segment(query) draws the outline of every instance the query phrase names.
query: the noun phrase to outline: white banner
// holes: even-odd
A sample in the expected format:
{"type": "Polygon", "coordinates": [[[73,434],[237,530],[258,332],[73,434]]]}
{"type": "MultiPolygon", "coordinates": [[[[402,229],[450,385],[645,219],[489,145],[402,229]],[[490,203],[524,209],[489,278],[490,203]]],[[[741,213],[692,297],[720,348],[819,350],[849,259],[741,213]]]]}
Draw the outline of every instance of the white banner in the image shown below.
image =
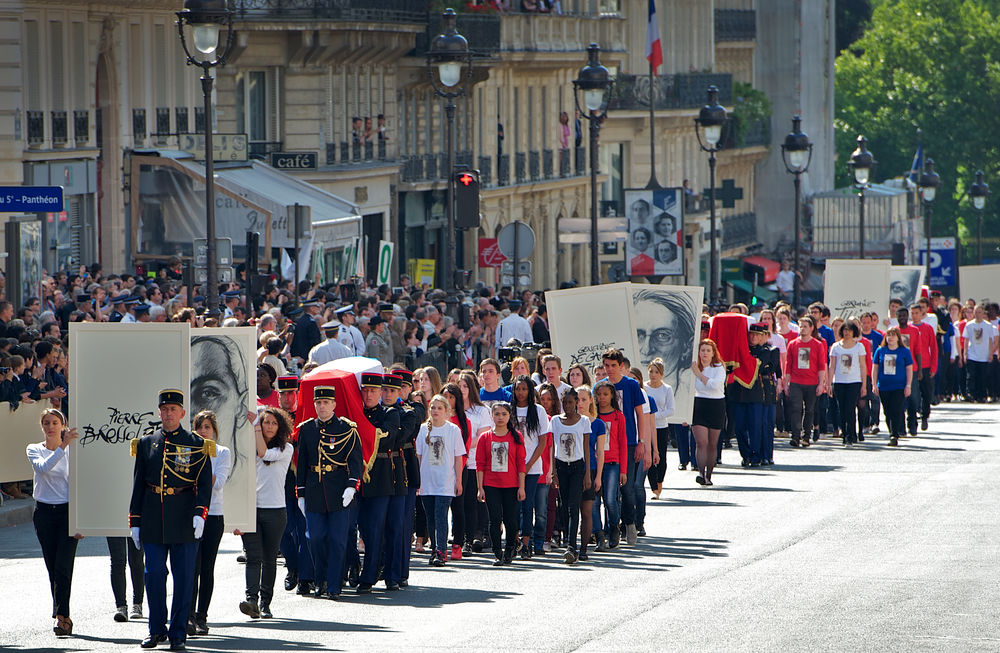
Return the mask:
{"type": "Polygon", "coordinates": [[[980,304],[983,300],[1000,301],[1000,289],[998,285],[1000,281],[1000,264],[992,264],[990,265],[960,266],[958,280],[962,298],[967,299],[971,298],[980,304]]]}
{"type": "Polygon", "coordinates": [[[904,307],[908,307],[919,299],[921,295],[921,288],[924,282],[925,266],[892,266],[890,270],[890,278],[889,299],[901,299],[904,307]]]}
{"type": "Polygon", "coordinates": [[[831,310],[831,320],[838,317],[845,318],[851,316],[860,317],[860,313],[873,311],[880,315],[884,315],[888,309],[891,261],[885,260],[859,260],[827,259],[824,279],[824,302],[831,310]]]}
{"type": "MultiPolygon", "coordinates": [[[[70,323],[70,343],[70,407],[69,426],[79,428],[80,438],[70,449],[70,532],[91,536],[128,536],[128,519],[134,464],[130,451],[130,441],[158,428],[157,395],[164,388],[188,388],[190,376],[190,325],[185,323],[110,324],[103,323],[70,323]]],[[[190,425],[189,415],[181,423],[186,429],[190,425]]]]}
{"type": "Polygon", "coordinates": [[[7,402],[0,403],[0,466],[0,483],[12,482],[32,479],[33,471],[26,454],[26,448],[28,444],[44,441],[44,436],[40,427],[41,413],[52,405],[46,400],[30,404],[20,403],[16,411],[11,411],[7,402]]]}
{"type": "Polygon", "coordinates": [[[576,363],[584,365],[592,373],[593,367],[600,364],[603,351],[612,347],[619,349],[631,360],[637,360],[636,331],[632,328],[630,283],[618,283],[545,292],[545,297],[549,318],[550,334],[554,353],[561,358],[564,370],[576,363]]]}

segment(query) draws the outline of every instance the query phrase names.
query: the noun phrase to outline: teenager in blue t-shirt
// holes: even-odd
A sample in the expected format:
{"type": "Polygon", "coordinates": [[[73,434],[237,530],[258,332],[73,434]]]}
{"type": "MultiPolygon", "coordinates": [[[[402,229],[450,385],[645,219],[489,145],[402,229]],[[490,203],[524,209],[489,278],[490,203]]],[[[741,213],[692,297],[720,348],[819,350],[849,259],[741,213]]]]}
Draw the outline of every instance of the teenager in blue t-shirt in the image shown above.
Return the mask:
{"type": "MultiPolygon", "coordinates": [[[[860,404],[859,419],[863,421],[863,432],[873,434],[878,433],[880,420],[880,405],[878,397],[874,394],[871,375],[867,377],[866,394],[861,400],[860,404]]],[[[878,313],[863,313],[860,320],[862,335],[871,345],[870,349],[873,354],[883,343],[884,334],[875,329],[879,322],[878,313]]]]}
{"type": "Polygon", "coordinates": [[[482,361],[479,368],[480,372],[481,386],[479,390],[479,396],[481,401],[488,407],[492,406],[491,402],[497,402],[501,401],[509,404],[513,401],[511,391],[500,386],[501,377],[500,364],[496,359],[488,358],[482,361]]]}
{"type": "Polygon", "coordinates": [[[898,327],[891,327],[885,335],[885,344],[877,349],[873,357],[872,375],[875,394],[880,397],[885,414],[890,434],[889,446],[897,446],[899,437],[905,436],[904,405],[905,398],[910,396],[913,373],[913,358],[908,348],[901,346],[902,336],[898,327]]]}

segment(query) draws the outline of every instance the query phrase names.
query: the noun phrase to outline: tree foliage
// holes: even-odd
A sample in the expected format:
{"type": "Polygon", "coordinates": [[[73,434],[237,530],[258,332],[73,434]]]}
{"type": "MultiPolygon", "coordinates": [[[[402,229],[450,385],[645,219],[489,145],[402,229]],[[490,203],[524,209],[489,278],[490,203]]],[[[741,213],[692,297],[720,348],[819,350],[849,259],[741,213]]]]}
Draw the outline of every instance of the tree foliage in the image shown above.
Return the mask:
{"type": "MultiPolygon", "coordinates": [[[[917,144],[917,128],[921,129],[925,155],[934,159],[943,184],[934,203],[932,234],[967,236],[974,231],[975,217],[964,194],[980,168],[996,190],[1000,191],[1000,75],[1000,0],[883,0],[875,2],[871,21],[864,35],[836,59],[836,93],[837,185],[850,184],[850,174],[846,164],[859,133],[869,139],[869,148],[878,162],[873,178],[881,180],[908,173],[917,144]]],[[[1000,192],[993,194],[986,210],[984,235],[1000,234],[1000,221],[996,217],[1000,192]]]]}

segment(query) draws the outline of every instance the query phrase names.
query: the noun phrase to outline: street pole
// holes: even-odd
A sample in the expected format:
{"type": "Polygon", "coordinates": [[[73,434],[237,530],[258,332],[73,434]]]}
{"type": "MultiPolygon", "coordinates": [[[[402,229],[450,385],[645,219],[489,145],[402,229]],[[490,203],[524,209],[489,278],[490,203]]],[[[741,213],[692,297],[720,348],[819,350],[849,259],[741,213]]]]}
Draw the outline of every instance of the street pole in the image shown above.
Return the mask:
{"type": "Polygon", "coordinates": [[[598,219],[597,186],[598,155],[597,150],[600,126],[600,121],[597,116],[589,115],[590,127],[590,146],[591,206],[591,267],[592,285],[599,285],[601,281],[599,262],[598,219]]]}
{"type": "Polygon", "coordinates": [[[711,304],[717,299],[718,277],[717,263],[716,218],[715,196],[716,176],[716,151],[714,147],[709,151],[710,181],[709,199],[710,207],[710,229],[711,233],[710,242],[710,274],[709,272],[710,285],[708,297],[711,304]]]}
{"type": "Polygon", "coordinates": [[[210,64],[202,62],[203,72],[201,78],[204,100],[205,161],[206,229],[206,257],[207,275],[205,292],[207,311],[210,316],[219,314],[218,274],[216,248],[216,230],[214,208],[214,153],[212,119],[212,101],[211,97],[213,82],[210,64]]]}
{"type": "Polygon", "coordinates": [[[518,296],[518,286],[519,248],[519,225],[520,221],[516,220],[514,222],[514,245],[513,268],[513,295],[516,299],[518,296]]]}
{"type": "Polygon", "coordinates": [[[925,202],[925,216],[926,262],[925,283],[930,284],[931,274],[931,220],[932,210],[930,202],[925,202]]]}
{"type": "Polygon", "coordinates": [[[295,257],[294,261],[295,281],[295,287],[298,288],[299,281],[301,280],[299,265],[300,228],[301,220],[300,214],[301,208],[300,204],[296,202],[294,205],[294,209],[293,216],[295,223],[293,226],[294,230],[294,241],[295,257]]]}
{"type": "Polygon", "coordinates": [[[801,172],[797,171],[794,175],[794,232],[793,236],[794,242],[794,256],[792,269],[794,273],[793,280],[793,308],[797,308],[800,304],[800,296],[801,290],[799,277],[800,259],[800,218],[801,172]]]}
{"type": "Polygon", "coordinates": [[[861,186],[859,196],[860,213],[859,216],[860,236],[859,245],[859,258],[864,260],[865,256],[864,248],[865,242],[864,220],[865,216],[865,203],[864,186],[861,186]]]}
{"type": "Polygon", "coordinates": [[[979,210],[977,214],[977,265],[983,265],[982,250],[982,229],[983,211],[979,210]]]}
{"type": "Polygon", "coordinates": [[[443,289],[450,295],[455,288],[455,258],[457,254],[456,245],[454,199],[455,137],[455,119],[456,105],[453,97],[449,97],[446,107],[448,160],[446,206],[446,250],[444,258],[444,272],[445,278],[443,289]]]}
{"type": "Polygon", "coordinates": [[[649,65],[650,95],[649,100],[650,126],[650,143],[651,171],[650,178],[645,188],[648,190],[658,190],[662,189],[656,177],[656,160],[655,151],[656,147],[655,128],[655,83],[656,77],[652,63],[650,60],[649,65]]]}

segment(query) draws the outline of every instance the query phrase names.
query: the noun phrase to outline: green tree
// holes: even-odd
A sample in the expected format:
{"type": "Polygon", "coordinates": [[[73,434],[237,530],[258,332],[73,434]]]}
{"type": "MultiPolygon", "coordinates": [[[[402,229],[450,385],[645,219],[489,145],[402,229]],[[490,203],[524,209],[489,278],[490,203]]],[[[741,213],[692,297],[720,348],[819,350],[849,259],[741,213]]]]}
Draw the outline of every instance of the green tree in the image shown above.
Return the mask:
{"type": "MultiPolygon", "coordinates": [[[[916,129],[922,129],[925,156],[935,159],[935,169],[942,177],[942,187],[934,203],[932,235],[957,235],[970,246],[975,233],[975,215],[963,196],[980,168],[1000,191],[1000,112],[996,111],[1000,103],[1000,0],[884,0],[875,3],[871,21],[864,35],[836,59],[836,96],[837,186],[849,185],[851,178],[847,164],[858,134],[864,134],[878,163],[872,178],[885,179],[907,174],[917,145],[916,129]]],[[[984,216],[984,237],[1000,235],[999,192],[991,198],[984,216]]]]}

